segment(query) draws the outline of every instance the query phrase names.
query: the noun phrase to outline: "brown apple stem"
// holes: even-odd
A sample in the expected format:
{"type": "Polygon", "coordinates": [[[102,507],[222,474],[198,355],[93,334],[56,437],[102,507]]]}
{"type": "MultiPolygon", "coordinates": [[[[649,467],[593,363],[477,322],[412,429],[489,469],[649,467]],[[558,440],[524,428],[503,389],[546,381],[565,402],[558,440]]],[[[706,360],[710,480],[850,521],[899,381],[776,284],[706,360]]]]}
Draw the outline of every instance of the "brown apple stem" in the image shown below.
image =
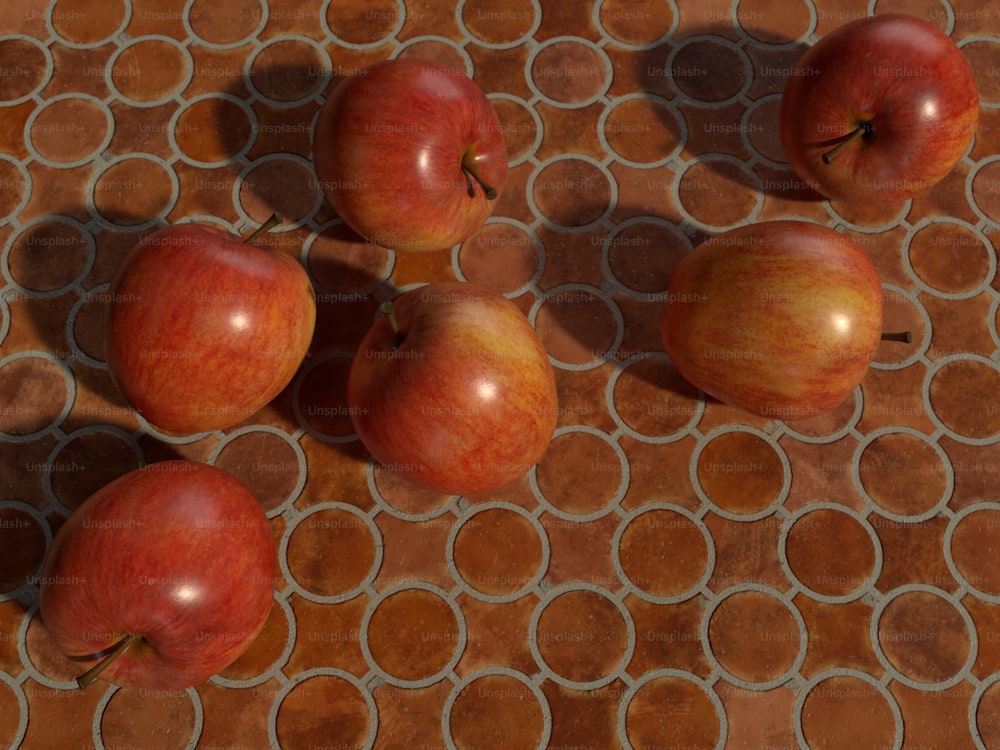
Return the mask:
{"type": "Polygon", "coordinates": [[[852,142],[859,136],[868,136],[873,130],[872,125],[868,122],[862,122],[838,144],[828,151],[822,154],[822,159],[825,164],[829,164],[852,142]]]}
{"type": "Polygon", "coordinates": [[[393,303],[390,299],[380,303],[379,310],[385,316],[394,334],[394,338],[390,349],[396,350],[403,343],[404,337],[400,331],[393,303]]]}
{"type": "MultiPolygon", "coordinates": [[[[467,159],[463,159],[462,164],[462,169],[467,175],[473,179],[483,188],[485,195],[488,200],[492,200],[496,199],[498,194],[496,189],[488,183],[480,176],[475,168],[471,165],[467,159]]],[[[472,194],[471,185],[470,183],[470,195],[472,194]]]]}
{"type": "Polygon", "coordinates": [[[880,340],[905,343],[912,343],[912,336],[910,331],[903,331],[901,332],[883,332],[880,340]]]}
{"type": "Polygon", "coordinates": [[[83,674],[78,677],[76,681],[79,688],[84,689],[97,680],[100,675],[110,664],[130,647],[133,643],[142,637],[130,634],[122,637],[100,661],[83,674]]]}
{"type": "Polygon", "coordinates": [[[275,227],[283,222],[283,219],[275,213],[265,222],[256,229],[244,237],[244,243],[248,244],[252,242],[262,235],[268,232],[275,227]]]}

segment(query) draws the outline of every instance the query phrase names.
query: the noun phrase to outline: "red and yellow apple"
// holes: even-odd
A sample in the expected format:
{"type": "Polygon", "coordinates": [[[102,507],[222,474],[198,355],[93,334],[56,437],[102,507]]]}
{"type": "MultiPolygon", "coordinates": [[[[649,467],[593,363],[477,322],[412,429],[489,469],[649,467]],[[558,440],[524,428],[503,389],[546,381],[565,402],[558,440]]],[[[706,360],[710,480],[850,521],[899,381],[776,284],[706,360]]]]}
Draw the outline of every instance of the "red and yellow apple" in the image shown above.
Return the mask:
{"type": "Polygon", "coordinates": [[[475,233],[491,216],[507,176],[507,151],[499,117],[485,93],[464,73],[433,61],[414,59],[394,59],[372,65],[337,85],[325,102],[314,125],[312,162],[320,185],[330,205],[350,228],[372,243],[401,251],[433,251],[452,247],[475,233]]]}
{"type": "Polygon", "coordinates": [[[313,285],[301,264],[292,256],[250,243],[249,239],[205,224],[191,223],[166,227],[142,238],[127,255],[111,283],[105,321],[105,353],[109,374],[127,402],[153,426],[174,433],[194,433],[230,427],[255,414],[288,385],[307,353],[314,330],[316,311],[313,285]]]}
{"type": "Polygon", "coordinates": [[[546,351],[524,313],[506,297],[470,283],[448,280],[409,290],[387,305],[362,340],[349,371],[347,387],[348,410],[360,440],[379,463],[413,483],[443,493],[464,495],[498,489],[528,472],[545,453],[557,423],[558,403],[553,370],[546,351]]]}
{"type": "Polygon", "coordinates": [[[196,461],[176,460],[152,464],[122,476],[101,488],[80,505],[59,529],[46,556],[40,578],[40,612],[43,623],[58,648],[75,662],[92,666],[78,681],[82,688],[99,678],[124,687],[177,690],[199,684],[229,665],[248,649],[263,627],[272,605],[276,576],[276,552],[270,525],[257,499],[243,483],[225,471],[196,461]]]}
{"type": "Polygon", "coordinates": [[[807,417],[831,410],[847,399],[867,372],[884,335],[882,331],[882,292],[879,276],[867,254],[845,235],[823,226],[802,221],[782,220],[739,227],[707,240],[677,262],[668,282],[667,305],[660,329],[666,351],[681,375],[709,396],[757,414],[785,420],[807,417]]]}
{"type": "Polygon", "coordinates": [[[889,14],[860,19],[836,28],[811,47],[793,68],[781,99],[780,136],[789,164],[801,179],[830,199],[847,202],[897,202],[924,192],[950,173],[971,144],[978,123],[979,95],[970,65],[952,39],[930,23],[914,16],[889,14]]]}

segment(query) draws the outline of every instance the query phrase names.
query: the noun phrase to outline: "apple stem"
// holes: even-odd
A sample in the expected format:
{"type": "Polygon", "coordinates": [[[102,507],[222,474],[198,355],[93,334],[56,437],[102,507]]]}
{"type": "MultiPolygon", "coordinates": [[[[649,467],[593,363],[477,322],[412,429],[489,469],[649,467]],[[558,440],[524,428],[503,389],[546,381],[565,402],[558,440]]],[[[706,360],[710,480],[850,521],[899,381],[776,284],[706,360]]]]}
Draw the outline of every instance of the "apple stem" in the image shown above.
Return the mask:
{"type": "Polygon", "coordinates": [[[82,689],[87,687],[98,679],[100,675],[110,664],[130,647],[133,643],[141,638],[140,636],[129,634],[122,637],[100,661],[86,672],[77,678],[78,687],[82,689]]]}
{"type": "MultiPolygon", "coordinates": [[[[496,189],[482,178],[474,167],[469,162],[468,158],[463,158],[461,167],[467,176],[475,180],[484,190],[485,196],[488,200],[492,200],[496,199],[498,194],[496,189]]],[[[469,188],[470,196],[474,195],[471,182],[469,182],[469,188]]]]}
{"type": "Polygon", "coordinates": [[[244,237],[244,243],[248,244],[252,242],[262,235],[268,232],[275,227],[283,222],[283,219],[275,213],[264,223],[244,237]]]}
{"type": "Polygon", "coordinates": [[[905,343],[912,343],[912,336],[910,331],[904,331],[900,332],[884,332],[881,336],[881,340],[905,343]]]}
{"type": "Polygon", "coordinates": [[[822,154],[822,159],[825,164],[829,164],[853,141],[859,136],[867,136],[871,134],[874,129],[870,122],[862,122],[838,144],[828,151],[822,154]]]}
{"type": "Polygon", "coordinates": [[[405,339],[400,330],[393,303],[390,299],[380,303],[379,310],[385,316],[394,334],[394,338],[390,348],[394,350],[398,349],[405,339]]]}

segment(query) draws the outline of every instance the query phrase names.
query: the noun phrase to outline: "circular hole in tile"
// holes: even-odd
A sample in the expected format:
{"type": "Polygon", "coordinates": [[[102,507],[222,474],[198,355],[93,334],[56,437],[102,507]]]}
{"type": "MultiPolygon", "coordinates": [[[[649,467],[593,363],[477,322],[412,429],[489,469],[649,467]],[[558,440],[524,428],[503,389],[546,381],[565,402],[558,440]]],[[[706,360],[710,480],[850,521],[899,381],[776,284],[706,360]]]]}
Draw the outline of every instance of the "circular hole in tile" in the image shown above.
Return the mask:
{"type": "Polygon", "coordinates": [[[545,718],[538,698],[527,684],[518,678],[502,674],[489,674],[475,679],[463,688],[456,698],[451,708],[448,727],[454,747],[463,749],[520,748],[528,749],[540,747],[545,735],[545,718]]]}
{"type": "Polygon", "coordinates": [[[0,596],[3,596],[29,583],[39,570],[46,554],[46,540],[45,531],[39,521],[27,511],[11,506],[0,506],[0,529],[3,533],[4,544],[0,549],[0,596]]]}
{"type": "Polygon", "coordinates": [[[939,595],[925,591],[909,591],[900,594],[887,603],[878,620],[878,644],[888,661],[903,675],[918,683],[939,683],[950,679],[962,670],[970,654],[970,635],[965,619],[951,602],[939,595]]]}
{"type": "Polygon", "coordinates": [[[996,365],[973,359],[957,359],[943,365],[933,376],[929,388],[929,399],[934,412],[942,424],[960,436],[976,439],[990,438],[1000,433],[1000,409],[996,404],[996,394],[1000,392],[1000,374],[996,365]]]}
{"type": "Polygon", "coordinates": [[[567,592],[556,596],[545,605],[538,619],[534,638],[539,654],[549,668],[565,680],[577,683],[592,683],[609,677],[628,656],[628,627],[622,613],[610,599],[598,593],[580,590],[567,592]]]}
{"type": "Polygon", "coordinates": [[[119,31],[126,22],[127,9],[125,0],[57,0],[49,11],[54,30],[65,40],[75,44],[86,45],[95,45],[108,39],[119,31]]]}
{"type": "Polygon", "coordinates": [[[296,525],[289,538],[286,555],[289,571],[302,588],[319,596],[336,597],[352,591],[362,585],[372,573],[378,556],[377,542],[368,523],[360,515],[345,508],[321,508],[311,512],[296,525]]]}
{"type": "MultiPolygon", "coordinates": [[[[305,262],[310,275],[319,286],[334,293],[328,298],[334,302],[361,302],[377,281],[387,279],[392,269],[391,250],[365,241],[344,224],[336,224],[313,236],[308,246],[305,262]]],[[[323,301],[326,295],[319,291],[317,302],[323,301]]]]}
{"type": "Polygon", "coordinates": [[[890,704],[883,693],[866,681],[857,677],[836,675],[820,681],[807,694],[801,708],[800,719],[803,734],[809,748],[845,748],[849,747],[890,748],[894,746],[896,730],[896,721],[890,704]],[[857,721],[862,715],[865,721],[857,721]]]}
{"type": "Polygon", "coordinates": [[[278,508],[291,498],[301,476],[305,474],[306,466],[287,439],[265,430],[247,432],[229,440],[215,458],[214,465],[231,473],[252,489],[266,512],[270,512],[278,508]]]}
{"type": "Polygon", "coordinates": [[[951,554],[959,574],[974,589],[992,596],[1000,596],[1000,560],[993,554],[984,554],[984,551],[991,551],[1000,548],[1000,511],[993,508],[973,510],[955,525],[951,541],[951,554]]]}
{"type": "Polygon", "coordinates": [[[678,197],[683,208],[694,218],[706,226],[720,228],[730,227],[749,220],[762,202],[762,196],[754,177],[741,165],[735,162],[718,158],[708,158],[689,167],[681,173],[678,188],[678,197]]]}
{"type": "Polygon", "coordinates": [[[465,3],[462,9],[461,18],[466,30],[476,39],[492,46],[513,46],[529,35],[536,26],[539,20],[536,11],[536,4],[531,0],[474,0],[465,3]]]}
{"type": "Polygon", "coordinates": [[[686,240],[669,226],[644,220],[637,220],[623,226],[608,238],[606,245],[608,265],[615,278],[630,290],[659,298],[667,288],[670,273],[675,265],[689,250],[686,240]]]}
{"type": "Polygon", "coordinates": [[[213,45],[224,46],[234,45],[253,36],[263,17],[263,12],[260,0],[195,0],[187,10],[188,21],[192,30],[198,38],[213,45]]]}
{"type": "Polygon", "coordinates": [[[378,603],[368,622],[366,641],[374,662],[388,674],[400,680],[415,681],[430,678],[446,669],[454,657],[461,638],[455,613],[446,601],[433,592],[421,589],[403,589],[386,597],[378,603]]]}
{"type": "Polygon", "coordinates": [[[994,681],[983,693],[978,704],[974,718],[976,726],[980,733],[980,738],[988,749],[1000,746],[1000,724],[994,718],[1000,714],[1000,683],[994,681]]]}
{"type": "Polygon", "coordinates": [[[23,39],[0,39],[0,102],[4,103],[15,102],[31,95],[43,86],[48,79],[46,55],[38,43],[23,39]]]}
{"type": "Polygon", "coordinates": [[[709,694],[693,680],[672,676],[652,679],[640,686],[629,702],[625,715],[625,729],[631,748],[677,747],[682,748],[716,748],[722,730],[717,708],[709,694]],[[670,745],[663,745],[665,738],[669,738],[670,745]]]}
{"type": "Polygon", "coordinates": [[[858,460],[858,471],[861,483],[869,497],[881,508],[901,516],[917,516],[931,511],[943,498],[947,485],[946,468],[942,459],[927,441],[915,435],[904,433],[887,433],[877,437],[866,446],[858,460]]]}
{"type": "Polygon", "coordinates": [[[624,467],[618,454],[607,440],[588,432],[566,432],[554,437],[536,469],[536,479],[539,490],[547,502],[563,513],[582,516],[597,513],[607,509],[615,500],[622,483],[624,467]],[[580,492],[580,477],[586,477],[587,492],[580,492]]]}
{"type": "Polygon", "coordinates": [[[134,226],[165,216],[174,204],[175,177],[172,172],[156,161],[140,156],[132,156],[115,162],[96,178],[92,189],[95,208],[107,221],[124,226],[134,226]]]}
{"type": "Polygon", "coordinates": [[[43,104],[31,125],[29,135],[32,146],[43,159],[60,164],[69,164],[86,160],[103,148],[109,139],[111,124],[110,115],[91,99],[77,96],[69,96],[43,104]]]}
{"type": "Polygon", "coordinates": [[[329,67],[329,61],[322,51],[313,45],[297,39],[286,39],[267,43],[253,58],[250,64],[250,79],[252,84],[264,97],[277,102],[295,102],[317,94],[326,83],[325,78],[318,73],[329,67]]]}
{"type": "Polygon", "coordinates": [[[365,3],[361,11],[354,7],[332,2],[328,4],[326,14],[326,23],[334,35],[345,42],[358,45],[375,45],[389,38],[405,19],[406,11],[398,0],[373,0],[365,3]]]}
{"type": "Polygon", "coordinates": [[[708,628],[708,647],[725,670],[740,679],[756,683],[770,682],[779,678],[793,668],[800,650],[802,635],[798,623],[787,605],[777,598],[765,592],[751,590],[733,593],[724,598],[712,614],[708,628]]]}
{"type": "Polygon", "coordinates": [[[62,367],[50,359],[28,355],[0,362],[0,433],[15,436],[24,436],[40,432],[52,426],[61,416],[70,395],[62,367]]]}
{"type": "Polygon", "coordinates": [[[531,62],[530,72],[531,80],[542,96],[560,104],[581,106],[592,101],[603,93],[609,84],[608,73],[604,64],[604,58],[598,49],[582,40],[559,40],[542,47],[531,62]]]}
{"type": "Polygon", "coordinates": [[[773,446],[762,438],[751,433],[736,431],[720,434],[709,441],[699,455],[697,463],[697,478],[704,492],[715,505],[728,512],[741,515],[755,514],[764,510],[778,498],[784,485],[784,467],[773,446]]]}
{"type": "Polygon", "coordinates": [[[831,509],[819,509],[799,517],[789,529],[785,544],[785,554],[789,566],[797,579],[812,591],[825,596],[837,597],[849,595],[861,588],[873,575],[875,563],[875,547],[864,526],[847,513],[831,509]]]}
{"type": "Polygon", "coordinates": [[[530,520],[520,513],[504,508],[488,508],[471,516],[462,523],[454,539],[453,554],[455,566],[464,581],[478,592],[491,596],[505,596],[514,594],[529,585],[537,575],[543,563],[544,549],[537,530],[530,520]]]}
{"type": "Polygon", "coordinates": [[[614,153],[630,162],[638,164],[650,164],[663,161],[676,153],[683,145],[683,127],[677,115],[667,102],[657,98],[638,96],[621,100],[610,108],[604,121],[603,131],[608,144],[614,153]]]}
{"type": "Polygon", "coordinates": [[[78,226],[55,219],[47,219],[27,227],[12,240],[7,262],[11,277],[15,282],[24,288],[39,292],[51,292],[71,285],[87,271],[90,264],[91,240],[78,226]]]}
{"type": "Polygon", "coordinates": [[[574,366],[594,366],[602,363],[614,348],[619,337],[619,322],[609,304],[597,294],[585,288],[565,287],[546,291],[535,319],[536,332],[550,356],[562,363],[574,366]]]}
{"type": "Polygon", "coordinates": [[[461,245],[458,258],[459,265],[465,279],[503,294],[511,293],[523,288],[531,282],[539,271],[540,258],[534,237],[520,226],[503,221],[494,221],[487,224],[461,245]]]}
{"type": "Polygon", "coordinates": [[[810,31],[811,19],[809,3],[805,0],[797,0],[784,4],[780,13],[776,13],[766,0],[739,0],[736,9],[736,17],[741,28],[753,39],[771,45],[781,45],[803,37],[810,31]]]}
{"type": "Polygon", "coordinates": [[[91,495],[115,479],[139,467],[140,459],[134,447],[116,432],[91,430],[86,432],[77,433],[60,446],[44,469],[48,473],[53,493],[60,503],[69,510],[73,510],[91,495]]]}
{"type": "Polygon", "coordinates": [[[744,72],[750,70],[745,57],[735,45],[720,39],[696,38],[683,43],[676,49],[667,71],[676,88],[692,99],[707,103],[721,102],[736,96],[744,87],[747,82],[744,72]]]}
{"type": "Polygon", "coordinates": [[[275,212],[288,223],[295,223],[303,220],[317,208],[320,197],[315,177],[310,167],[298,161],[280,156],[257,161],[245,175],[240,186],[239,201],[243,209],[252,220],[261,223],[265,222],[275,212]]]}
{"type": "Polygon", "coordinates": [[[366,746],[372,720],[369,703],[355,685],[342,677],[334,675],[320,675],[310,677],[298,683],[285,695],[278,708],[275,723],[276,735],[281,748],[302,748],[315,747],[319,737],[325,745],[337,748],[358,748],[366,746]],[[320,705],[324,710],[316,711],[320,705]]]}
{"type": "Polygon", "coordinates": [[[657,509],[640,514],[628,522],[620,538],[617,550],[622,569],[630,581],[643,592],[658,597],[675,597],[690,591],[699,584],[709,566],[709,547],[704,533],[695,522],[677,511],[657,509]]]}
{"type": "Polygon", "coordinates": [[[637,4],[629,0],[603,0],[599,3],[598,20],[601,26],[611,37],[626,44],[638,46],[652,44],[664,38],[670,31],[673,26],[675,19],[673,10],[668,3],[647,3],[637,4]]]}
{"type": "Polygon", "coordinates": [[[493,97],[491,102],[498,115],[508,154],[508,163],[514,164],[528,157],[533,151],[539,136],[537,123],[530,109],[522,102],[510,99],[493,97]]]}
{"type": "Polygon", "coordinates": [[[122,689],[114,692],[101,715],[100,732],[105,748],[151,747],[181,750],[189,746],[196,725],[195,708],[187,691],[174,691],[147,689],[132,690],[122,689]]]}
{"type": "Polygon", "coordinates": [[[977,170],[973,179],[971,189],[973,201],[980,212],[994,222],[1000,222],[1000,207],[995,199],[997,190],[1000,185],[1000,161],[991,161],[977,170]]]}
{"type": "Polygon", "coordinates": [[[664,358],[650,358],[635,360],[625,366],[615,383],[612,396],[614,410],[631,430],[643,436],[655,438],[673,435],[686,428],[699,411],[699,401],[697,389],[681,376],[672,363],[664,358]]]}
{"type": "Polygon", "coordinates": [[[596,165],[582,159],[568,157],[555,160],[543,167],[536,175],[531,188],[535,204],[543,216],[554,224],[564,227],[583,227],[598,221],[608,212],[612,196],[612,187],[606,174],[596,165]]]}
{"type": "Polygon", "coordinates": [[[110,72],[111,83],[120,96],[133,102],[146,103],[162,102],[179,93],[184,86],[191,71],[189,58],[184,48],[177,43],[159,39],[138,39],[130,42],[114,60],[110,72]]]}
{"type": "Polygon", "coordinates": [[[988,281],[990,273],[990,251],[973,231],[960,224],[949,222],[939,222],[930,224],[916,232],[911,239],[907,253],[911,266],[921,281],[933,289],[952,294],[970,293],[988,281]]]}
{"type": "Polygon", "coordinates": [[[217,164],[226,162],[242,152],[248,145],[253,137],[253,128],[249,115],[239,103],[221,96],[211,96],[189,102],[179,114],[172,132],[178,148],[186,157],[203,164],[217,164]]]}

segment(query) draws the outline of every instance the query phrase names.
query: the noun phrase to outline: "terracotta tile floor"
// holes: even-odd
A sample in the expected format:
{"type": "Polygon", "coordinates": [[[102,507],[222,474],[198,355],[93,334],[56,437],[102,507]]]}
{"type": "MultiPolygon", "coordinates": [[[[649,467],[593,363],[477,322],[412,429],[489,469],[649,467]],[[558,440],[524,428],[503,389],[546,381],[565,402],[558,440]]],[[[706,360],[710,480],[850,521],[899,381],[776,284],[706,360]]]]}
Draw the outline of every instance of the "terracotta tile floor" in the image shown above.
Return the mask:
{"type": "Polygon", "coordinates": [[[510,0],[321,2],[317,0],[22,0],[5,5],[0,26],[0,653],[0,744],[30,748],[408,748],[1000,748],[1000,321],[996,250],[1000,224],[1000,9],[979,0],[510,0]],[[211,681],[180,693],[73,687],[76,667],[58,654],[38,618],[35,585],[46,547],[62,518],[100,485],[140,464],[180,456],[215,463],[251,483],[272,519],[283,579],[266,630],[245,656],[211,681]],[[182,439],[162,435],[129,411],[103,366],[101,319],[109,279],[132,242],[162,223],[207,218],[242,231],[274,211],[291,220],[266,241],[301,258],[316,283],[320,313],[313,355],[278,401],[236,429],[182,439]],[[663,356],[657,330],[671,265],[702,238],[729,226],[789,216],[813,219],[848,233],[871,254],[883,278],[888,328],[913,330],[914,345],[885,343],[855,397],[831,414],[800,422],[766,421],[700,398],[663,356]],[[561,422],[547,454],[532,473],[500,493],[459,499],[418,492],[370,462],[344,414],[343,383],[351,355],[385,289],[459,276],[501,290],[528,313],[557,367],[561,422]],[[395,254],[357,240],[323,203],[309,164],[311,122],[328,87],[369,63],[395,55],[434,58],[468,70],[494,101],[508,137],[511,175],[493,221],[460,248],[428,255],[395,254]],[[847,20],[893,10],[923,16],[950,33],[974,65],[983,101],[974,148],[929,195],[889,207],[830,205],[790,174],[776,133],[778,102],[791,65],[815,39],[847,20]]]}

